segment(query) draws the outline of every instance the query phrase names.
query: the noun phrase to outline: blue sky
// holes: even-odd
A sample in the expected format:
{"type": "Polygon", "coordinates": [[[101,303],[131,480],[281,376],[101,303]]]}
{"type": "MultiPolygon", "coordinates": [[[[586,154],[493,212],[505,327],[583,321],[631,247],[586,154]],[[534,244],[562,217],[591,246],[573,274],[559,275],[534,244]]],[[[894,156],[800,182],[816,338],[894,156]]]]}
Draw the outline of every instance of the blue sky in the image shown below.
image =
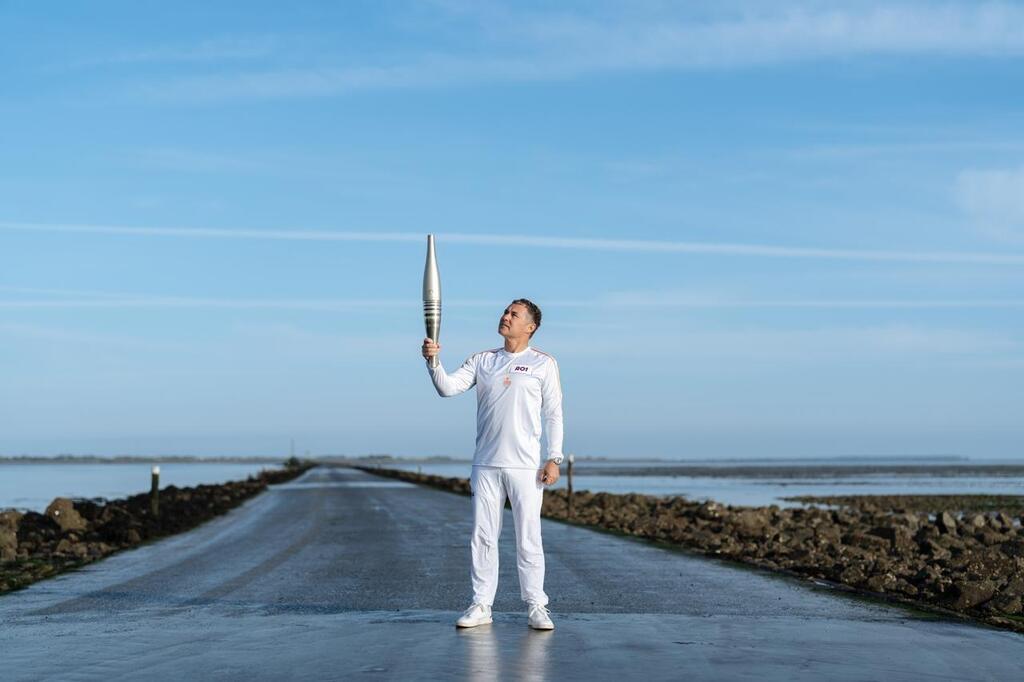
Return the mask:
{"type": "Polygon", "coordinates": [[[559,358],[565,388],[566,450],[583,455],[682,457],[834,456],[949,453],[984,458],[1024,455],[1024,2],[648,2],[512,3],[443,1],[432,2],[214,3],[101,2],[76,4],[9,3],[0,8],[0,145],[5,163],[0,180],[0,454],[98,453],[275,454],[295,446],[316,454],[472,455],[474,399],[437,399],[417,354],[422,332],[419,295],[426,232],[436,233],[444,296],[442,361],[453,368],[472,352],[500,345],[494,323],[507,300],[526,295],[546,313],[534,344],[559,358]]]}

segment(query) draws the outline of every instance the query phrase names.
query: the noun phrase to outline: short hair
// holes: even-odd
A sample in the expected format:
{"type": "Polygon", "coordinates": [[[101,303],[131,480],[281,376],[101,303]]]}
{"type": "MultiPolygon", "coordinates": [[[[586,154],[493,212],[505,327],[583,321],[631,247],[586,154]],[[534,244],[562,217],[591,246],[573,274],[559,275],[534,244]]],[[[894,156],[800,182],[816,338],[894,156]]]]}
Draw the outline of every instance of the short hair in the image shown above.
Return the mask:
{"type": "Polygon", "coordinates": [[[539,307],[534,303],[528,299],[524,298],[520,298],[512,301],[510,305],[515,304],[521,304],[527,308],[536,327],[536,329],[530,334],[531,338],[536,331],[541,325],[542,313],[539,307]]]}

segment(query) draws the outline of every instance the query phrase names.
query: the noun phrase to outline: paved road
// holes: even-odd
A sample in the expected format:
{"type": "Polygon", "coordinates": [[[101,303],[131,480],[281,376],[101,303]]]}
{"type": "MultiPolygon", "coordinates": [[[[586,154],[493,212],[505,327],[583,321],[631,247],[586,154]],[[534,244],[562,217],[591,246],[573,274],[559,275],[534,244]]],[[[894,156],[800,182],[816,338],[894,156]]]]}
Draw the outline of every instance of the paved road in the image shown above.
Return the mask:
{"type": "Polygon", "coordinates": [[[528,630],[518,592],[510,518],[501,551],[501,581],[494,625],[458,632],[452,623],[468,600],[469,499],[344,469],[317,468],[293,483],[275,487],[227,515],[186,534],[133,550],[0,599],[0,680],[116,680],[196,678],[206,680],[440,679],[608,679],[1005,680],[1020,680],[1024,636],[933,618],[628,539],[545,521],[549,592],[557,630],[548,634],[528,630]]]}

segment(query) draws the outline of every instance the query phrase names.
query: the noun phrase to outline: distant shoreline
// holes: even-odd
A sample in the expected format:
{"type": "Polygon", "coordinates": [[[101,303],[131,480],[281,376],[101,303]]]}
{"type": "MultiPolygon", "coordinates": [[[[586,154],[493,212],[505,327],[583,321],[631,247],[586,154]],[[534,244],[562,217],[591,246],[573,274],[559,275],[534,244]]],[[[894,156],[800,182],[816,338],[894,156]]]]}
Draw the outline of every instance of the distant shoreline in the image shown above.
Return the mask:
{"type": "Polygon", "coordinates": [[[223,464],[227,463],[248,464],[274,464],[283,465],[286,457],[207,457],[185,456],[121,456],[64,455],[51,457],[35,456],[0,456],[0,465],[7,464],[130,464],[134,463],[149,464],[181,463],[196,464],[223,464]]]}
{"type": "Polygon", "coordinates": [[[733,465],[711,466],[693,466],[689,465],[636,467],[632,466],[587,467],[579,465],[573,472],[575,476],[617,476],[721,478],[782,479],[815,479],[878,475],[953,477],[968,475],[1002,477],[1015,477],[1024,476],[1024,464],[886,464],[868,465],[860,464],[840,465],[825,465],[817,464],[780,466],[775,464],[740,466],[733,465]]]}
{"type": "MultiPolygon", "coordinates": [[[[821,458],[808,460],[767,458],[762,460],[739,459],[709,460],[634,460],[597,457],[577,457],[573,474],[580,477],[601,476],[607,477],[714,478],[813,480],[857,476],[925,476],[943,478],[965,476],[1024,477],[1024,462],[974,462],[960,456],[904,456],[891,458],[821,458]]],[[[283,466],[287,458],[264,456],[215,456],[171,455],[167,456],[137,455],[104,456],[94,455],[26,456],[0,456],[0,464],[60,465],[79,464],[146,464],[150,465],[185,464],[254,464],[283,466]]],[[[398,465],[473,465],[471,460],[442,455],[417,458],[376,454],[359,456],[329,455],[308,459],[324,466],[391,467],[398,465]]]]}

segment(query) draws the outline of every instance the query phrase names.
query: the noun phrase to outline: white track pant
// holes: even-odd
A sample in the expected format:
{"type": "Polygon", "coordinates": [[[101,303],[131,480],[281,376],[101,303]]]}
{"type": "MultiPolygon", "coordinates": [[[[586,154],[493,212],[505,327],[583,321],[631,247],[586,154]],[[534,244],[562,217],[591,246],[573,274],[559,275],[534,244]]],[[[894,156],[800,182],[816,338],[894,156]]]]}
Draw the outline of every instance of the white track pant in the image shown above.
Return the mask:
{"type": "Polygon", "coordinates": [[[510,501],[514,519],[517,548],[517,563],[522,600],[543,605],[548,603],[548,598],[543,589],[545,567],[541,533],[540,514],[544,487],[540,480],[540,470],[474,466],[472,470],[471,485],[473,498],[474,526],[471,541],[472,566],[471,575],[475,603],[491,606],[497,589],[499,563],[498,542],[501,532],[506,496],[510,501]]]}

